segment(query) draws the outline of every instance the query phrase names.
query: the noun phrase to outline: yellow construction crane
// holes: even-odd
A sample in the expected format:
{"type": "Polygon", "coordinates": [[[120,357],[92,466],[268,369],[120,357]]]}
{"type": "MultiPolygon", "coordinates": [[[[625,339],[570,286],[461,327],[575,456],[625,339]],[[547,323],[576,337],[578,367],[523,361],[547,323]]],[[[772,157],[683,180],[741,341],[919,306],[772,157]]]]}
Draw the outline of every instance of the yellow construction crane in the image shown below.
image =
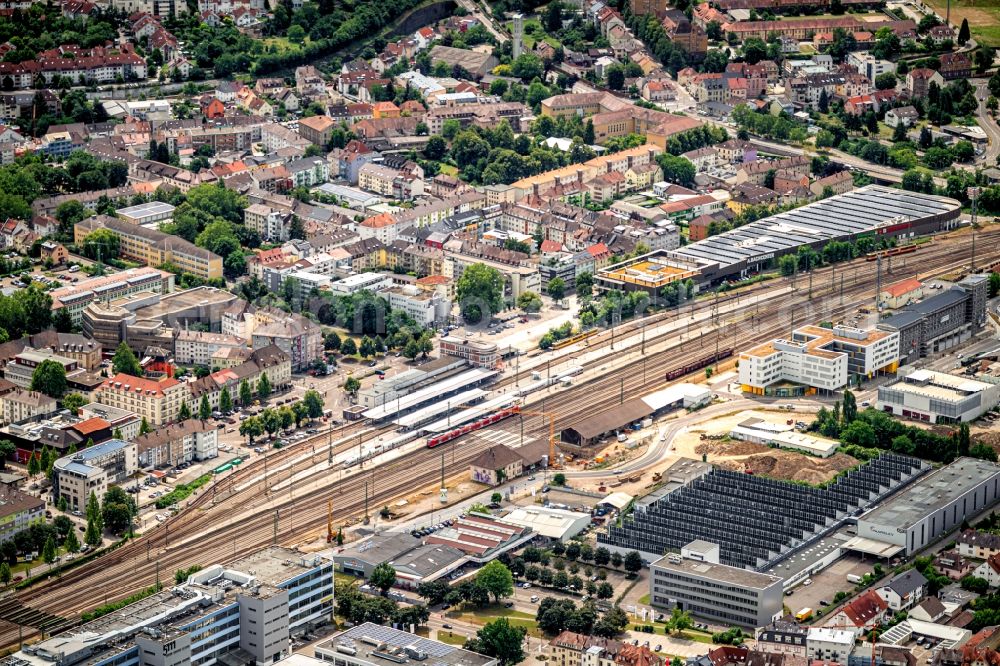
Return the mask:
{"type": "Polygon", "coordinates": [[[558,468],[562,467],[556,461],[555,433],[554,428],[555,417],[559,415],[553,412],[529,410],[522,409],[519,414],[526,415],[538,415],[550,418],[549,419],[549,454],[548,467],[553,468],[558,468]]]}

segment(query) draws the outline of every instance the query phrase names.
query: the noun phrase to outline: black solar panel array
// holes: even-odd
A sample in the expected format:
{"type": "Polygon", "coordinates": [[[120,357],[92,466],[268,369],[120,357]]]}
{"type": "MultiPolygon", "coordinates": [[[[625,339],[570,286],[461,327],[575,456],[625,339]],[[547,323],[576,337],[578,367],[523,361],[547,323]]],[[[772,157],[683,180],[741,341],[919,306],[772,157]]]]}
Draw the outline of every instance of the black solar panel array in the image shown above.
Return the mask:
{"type": "Polygon", "coordinates": [[[920,469],[921,460],[891,453],[887,453],[841,476],[826,488],[813,488],[717,468],[687,485],[661,498],[642,512],[598,535],[598,543],[649,553],[666,554],[700,538],[720,545],[720,563],[743,568],[757,569],[788,548],[794,548],[835,522],[869,505],[920,469]]]}

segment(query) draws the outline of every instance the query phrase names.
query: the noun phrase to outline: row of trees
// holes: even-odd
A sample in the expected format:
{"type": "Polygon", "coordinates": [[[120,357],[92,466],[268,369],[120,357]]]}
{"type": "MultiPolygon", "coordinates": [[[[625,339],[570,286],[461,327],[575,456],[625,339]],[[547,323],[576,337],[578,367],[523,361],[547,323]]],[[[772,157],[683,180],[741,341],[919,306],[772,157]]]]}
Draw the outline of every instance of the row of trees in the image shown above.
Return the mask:
{"type": "Polygon", "coordinates": [[[845,451],[862,459],[873,457],[880,450],[888,450],[939,462],[948,463],[961,455],[997,461],[997,452],[985,443],[972,444],[969,426],[963,422],[949,436],[942,436],[928,430],[905,424],[880,411],[870,408],[859,412],[854,394],[849,390],[845,390],[843,400],[835,402],[832,409],[821,408],[811,428],[828,437],[838,438],[846,445],[845,451]]]}
{"type": "MultiPolygon", "coordinates": [[[[272,438],[279,430],[288,429],[294,425],[298,427],[303,421],[320,417],[323,412],[323,400],[320,394],[314,390],[309,390],[304,394],[303,399],[292,404],[276,408],[266,408],[258,415],[247,418],[240,423],[239,430],[240,435],[248,438],[249,443],[252,447],[254,439],[261,436],[266,432],[272,438]]],[[[208,408],[207,399],[203,397],[199,412],[200,418],[208,408]]]]}

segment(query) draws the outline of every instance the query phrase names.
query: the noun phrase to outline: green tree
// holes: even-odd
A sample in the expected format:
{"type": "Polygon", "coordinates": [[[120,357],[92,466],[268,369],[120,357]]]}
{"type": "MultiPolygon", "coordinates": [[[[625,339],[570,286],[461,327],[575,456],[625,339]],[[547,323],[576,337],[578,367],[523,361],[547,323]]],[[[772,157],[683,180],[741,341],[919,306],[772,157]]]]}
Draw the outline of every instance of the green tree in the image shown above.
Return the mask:
{"type": "Polygon", "coordinates": [[[525,291],[517,298],[517,306],[525,312],[528,313],[536,313],[540,311],[543,305],[540,297],[536,293],[529,291],[525,291]]]}
{"type": "Polygon", "coordinates": [[[152,429],[146,417],[143,416],[140,424],[139,433],[141,435],[146,434],[152,431],[152,429]]]}
{"type": "Polygon", "coordinates": [[[212,410],[210,405],[208,399],[207,395],[203,395],[200,402],[198,415],[200,420],[206,420],[210,418],[212,410]]]}
{"type": "Polygon", "coordinates": [[[511,63],[512,74],[526,82],[528,82],[537,77],[541,77],[544,70],[542,61],[536,56],[530,53],[523,53],[511,63]]]}
{"type": "Polygon", "coordinates": [[[513,577],[508,567],[498,560],[493,560],[478,571],[475,580],[477,585],[481,585],[498,603],[502,597],[510,597],[513,593],[513,577]]]}
{"type": "Polygon", "coordinates": [[[16,453],[16,447],[13,442],[7,439],[0,440],[0,469],[6,469],[6,464],[9,458],[16,453]]]}
{"type": "Polygon", "coordinates": [[[107,229],[97,229],[86,236],[83,241],[80,251],[82,255],[96,261],[106,261],[110,259],[116,259],[120,254],[120,239],[118,235],[107,229]]]}
{"type": "Polygon", "coordinates": [[[361,382],[357,378],[353,376],[349,376],[345,381],[343,385],[344,391],[353,396],[360,390],[361,386],[361,382]]]}
{"type": "Polygon", "coordinates": [[[853,422],[857,417],[858,411],[856,399],[853,393],[849,389],[845,389],[842,408],[843,412],[843,424],[846,426],[853,422]]]}
{"type": "Polygon", "coordinates": [[[67,383],[65,368],[61,363],[48,358],[37,365],[33,373],[30,388],[34,391],[38,391],[54,398],[61,398],[66,391],[67,383]]]}
{"type": "Polygon", "coordinates": [[[233,407],[233,402],[228,387],[223,387],[223,388],[220,394],[220,403],[219,408],[223,413],[232,411],[233,407]]]}
{"type": "Polygon", "coordinates": [[[263,423],[259,417],[254,416],[243,420],[240,424],[239,431],[240,435],[248,438],[249,445],[252,446],[255,438],[263,435],[264,431],[263,423]]]}
{"type": "Polygon", "coordinates": [[[66,550],[71,553],[75,553],[79,551],[80,543],[75,529],[70,529],[67,534],[64,543],[66,550]]]}
{"type": "Polygon", "coordinates": [[[263,372],[260,377],[257,384],[257,393],[259,400],[264,401],[271,394],[272,390],[269,378],[266,372],[263,372]]]}
{"type": "Polygon", "coordinates": [[[549,296],[558,302],[564,298],[566,289],[564,280],[558,277],[550,280],[547,287],[547,292],[549,296]]]}
{"type": "Polygon", "coordinates": [[[666,623],[668,631],[672,633],[680,633],[693,626],[693,622],[690,613],[679,608],[675,607],[672,612],[666,623]]]}
{"type": "Polygon", "coordinates": [[[178,421],[186,421],[192,417],[190,409],[187,402],[182,402],[178,415],[178,421]]]}
{"type": "Polygon", "coordinates": [[[41,467],[39,458],[33,450],[29,458],[27,468],[28,473],[30,477],[36,476],[40,471],[41,467]]]}
{"type": "Polygon", "coordinates": [[[239,398],[241,406],[245,407],[250,405],[253,400],[253,394],[248,381],[244,379],[241,383],[239,389],[239,398]]]}
{"type": "Polygon", "coordinates": [[[53,537],[49,536],[45,541],[42,551],[42,559],[46,564],[50,564],[54,562],[57,555],[56,545],[53,537]]]}
{"type": "Polygon", "coordinates": [[[143,377],[143,371],[138,359],[131,349],[125,342],[121,342],[116,349],[112,362],[113,372],[139,377],[143,377]]]}
{"type": "Polygon", "coordinates": [[[641,570],[643,564],[641,556],[638,552],[633,550],[626,554],[623,562],[625,570],[630,573],[634,574],[641,570]]]}
{"type": "Polygon", "coordinates": [[[101,511],[104,525],[114,534],[121,535],[131,530],[133,516],[138,512],[134,499],[119,486],[113,486],[104,494],[101,511]]]}
{"type": "Polygon", "coordinates": [[[360,356],[364,359],[371,357],[375,355],[375,349],[374,344],[371,338],[367,336],[363,336],[358,349],[360,356]]]}
{"type": "Polygon", "coordinates": [[[463,318],[468,322],[474,324],[484,320],[488,321],[492,316],[501,311],[503,304],[504,278],[499,270],[477,262],[466,268],[459,279],[456,286],[456,292],[463,318]]]}
{"type": "Polygon", "coordinates": [[[411,360],[415,359],[420,353],[420,347],[418,341],[412,337],[409,338],[402,351],[403,356],[411,360]]]}
{"type": "Polygon", "coordinates": [[[593,281],[593,273],[585,272],[577,275],[575,281],[576,291],[579,297],[588,297],[592,295],[593,281]]]}
{"type": "Polygon", "coordinates": [[[553,475],[552,485],[557,486],[564,486],[566,483],[566,475],[560,472],[553,475]]]}
{"type": "Polygon", "coordinates": [[[968,20],[967,18],[963,18],[959,31],[957,39],[960,46],[964,46],[969,40],[971,35],[968,20]]]}
{"type": "Polygon", "coordinates": [[[10,566],[5,560],[4,562],[0,563],[0,583],[6,585],[10,583],[12,579],[12,574],[10,566]]]}
{"type": "Polygon", "coordinates": [[[526,628],[521,626],[513,626],[507,618],[501,617],[485,625],[478,631],[475,639],[468,642],[465,647],[476,652],[495,658],[501,666],[512,666],[523,661],[525,657],[523,648],[525,636],[527,632],[526,628]]]}
{"type": "Polygon", "coordinates": [[[996,272],[991,272],[989,276],[988,289],[989,297],[992,298],[1000,294],[1000,273],[996,272]]]}
{"type": "Polygon", "coordinates": [[[426,158],[430,160],[440,160],[447,154],[448,148],[447,143],[444,138],[438,135],[434,135],[429,138],[423,151],[426,158]]]}
{"type": "Polygon", "coordinates": [[[316,390],[307,390],[303,397],[302,402],[308,410],[307,413],[309,418],[319,418],[323,413],[324,402],[322,397],[316,390]]]}
{"type": "Polygon", "coordinates": [[[355,342],[352,338],[345,338],[342,343],[340,350],[342,355],[347,356],[355,356],[358,352],[357,344],[355,342]]]}
{"type": "Polygon", "coordinates": [[[103,540],[101,531],[96,520],[88,520],[84,539],[86,544],[92,547],[99,547],[102,543],[103,540]]]}
{"type": "Polygon", "coordinates": [[[612,90],[620,90],[624,87],[625,75],[625,69],[620,65],[614,65],[607,68],[606,74],[607,84],[608,88],[612,90]]]}
{"type": "Polygon", "coordinates": [[[78,412],[80,408],[87,404],[86,398],[78,393],[69,393],[63,397],[62,402],[63,408],[68,410],[74,414],[78,412]]]}
{"type": "Polygon", "coordinates": [[[379,590],[383,597],[391,587],[395,584],[397,577],[396,570],[387,562],[383,562],[374,567],[368,581],[371,586],[379,590]]]}

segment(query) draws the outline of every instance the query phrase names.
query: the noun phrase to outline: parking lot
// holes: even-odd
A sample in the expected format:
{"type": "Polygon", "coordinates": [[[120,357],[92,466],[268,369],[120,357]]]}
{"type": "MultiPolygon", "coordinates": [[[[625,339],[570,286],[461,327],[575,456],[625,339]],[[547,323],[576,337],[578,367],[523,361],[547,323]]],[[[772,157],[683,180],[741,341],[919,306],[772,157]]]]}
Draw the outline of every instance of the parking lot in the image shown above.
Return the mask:
{"type": "Polygon", "coordinates": [[[817,574],[811,576],[809,585],[801,584],[792,589],[789,595],[786,591],[785,604],[793,614],[804,608],[811,608],[814,612],[833,602],[834,595],[839,591],[850,592],[855,588],[855,584],[847,580],[847,575],[851,574],[861,576],[872,571],[873,560],[863,561],[859,556],[848,554],[817,574]]]}

